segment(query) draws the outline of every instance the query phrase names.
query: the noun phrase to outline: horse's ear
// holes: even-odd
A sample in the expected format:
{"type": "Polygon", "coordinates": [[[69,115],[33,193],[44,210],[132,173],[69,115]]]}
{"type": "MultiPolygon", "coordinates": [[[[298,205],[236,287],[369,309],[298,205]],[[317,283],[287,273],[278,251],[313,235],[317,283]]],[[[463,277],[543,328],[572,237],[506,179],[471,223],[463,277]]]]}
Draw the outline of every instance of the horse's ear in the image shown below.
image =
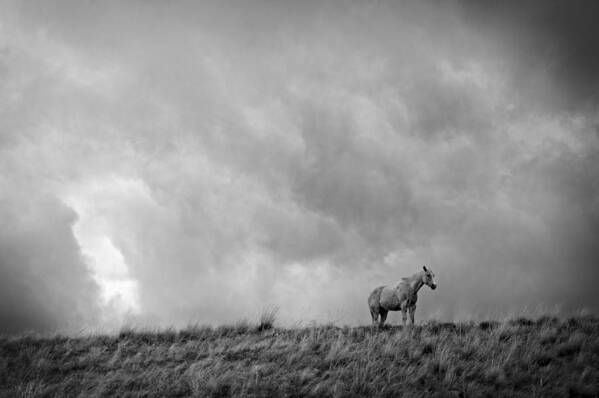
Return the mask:
{"type": "Polygon", "coordinates": [[[426,266],[423,266],[424,271],[427,272],[428,272],[428,268],[427,270],[426,266]]]}

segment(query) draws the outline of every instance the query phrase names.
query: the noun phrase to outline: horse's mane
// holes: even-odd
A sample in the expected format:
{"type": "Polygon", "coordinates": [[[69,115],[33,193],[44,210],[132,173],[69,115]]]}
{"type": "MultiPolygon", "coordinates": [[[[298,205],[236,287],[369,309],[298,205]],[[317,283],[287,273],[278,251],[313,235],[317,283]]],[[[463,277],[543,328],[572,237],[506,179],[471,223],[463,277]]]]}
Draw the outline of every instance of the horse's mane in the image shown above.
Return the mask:
{"type": "Polygon", "coordinates": [[[403,277],[402,280],[406,282],[410,282],[411,281],[415,278],[419,276],[420,273],[421,275],[421,272],[418,272],[413,275],[409,277],[403,277]]]}

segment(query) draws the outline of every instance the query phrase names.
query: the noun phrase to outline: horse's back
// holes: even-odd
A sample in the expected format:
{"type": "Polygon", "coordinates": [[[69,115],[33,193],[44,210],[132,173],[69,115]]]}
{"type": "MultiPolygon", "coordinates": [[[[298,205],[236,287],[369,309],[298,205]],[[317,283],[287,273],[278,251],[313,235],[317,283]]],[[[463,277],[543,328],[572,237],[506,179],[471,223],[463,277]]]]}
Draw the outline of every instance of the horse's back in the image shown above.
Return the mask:
{"type": "Polygon", "coordinates": [[[404,282],[400,282],[397,287],[383,286],[378,287],[373,290],[368,299],[368,303],[371,308],[381,308],[390,311],[396,311],[401,310],[403,302],[409,298],[409,286],[404,282]]]}

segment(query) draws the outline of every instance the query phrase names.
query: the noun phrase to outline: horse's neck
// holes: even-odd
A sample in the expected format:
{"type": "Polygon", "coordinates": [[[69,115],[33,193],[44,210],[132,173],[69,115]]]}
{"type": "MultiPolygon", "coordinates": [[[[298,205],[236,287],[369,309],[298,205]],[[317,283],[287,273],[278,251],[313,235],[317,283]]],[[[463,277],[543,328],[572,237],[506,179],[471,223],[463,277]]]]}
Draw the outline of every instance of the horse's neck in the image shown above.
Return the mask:
{"type": "Polygon", "coordinates": [[[422,277],[421,273],[418,273],[408,278],[403,278],[403,279],[409,286],[412,293],[412,294],[416,294],[423,285],[422,277]]]}
{"type": "Polygon", "coordinates": [[[415,296],[419,290],[423,285],[422,279],[420,278],[419,278],[416,280],[410,285],[413,293],[415,296]]]}

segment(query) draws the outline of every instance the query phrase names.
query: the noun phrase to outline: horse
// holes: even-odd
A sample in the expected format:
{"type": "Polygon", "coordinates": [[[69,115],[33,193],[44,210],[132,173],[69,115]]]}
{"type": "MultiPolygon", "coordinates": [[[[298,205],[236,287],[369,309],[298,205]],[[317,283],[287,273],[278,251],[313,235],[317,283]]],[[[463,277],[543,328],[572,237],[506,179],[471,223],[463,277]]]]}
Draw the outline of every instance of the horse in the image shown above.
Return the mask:
{"type": "Polygon", "coordinates": [[[373,324],[375,326],[380,314],[379,327],[382,327],[387,317],[388,311],[396,311],[401,310],[404,328],[406,325],[407,316],[406,312],[409,311],[411,322],[414,326],[414,315],[416,308],[417,294],[420,288],[425,284],[435,291],[437,286],[434,280],[434,273],[424,265],[423,270],[407,278],[402,278],[396,287],[380,286],[374,289],[368,298],[368,302],[373,324]]]}

